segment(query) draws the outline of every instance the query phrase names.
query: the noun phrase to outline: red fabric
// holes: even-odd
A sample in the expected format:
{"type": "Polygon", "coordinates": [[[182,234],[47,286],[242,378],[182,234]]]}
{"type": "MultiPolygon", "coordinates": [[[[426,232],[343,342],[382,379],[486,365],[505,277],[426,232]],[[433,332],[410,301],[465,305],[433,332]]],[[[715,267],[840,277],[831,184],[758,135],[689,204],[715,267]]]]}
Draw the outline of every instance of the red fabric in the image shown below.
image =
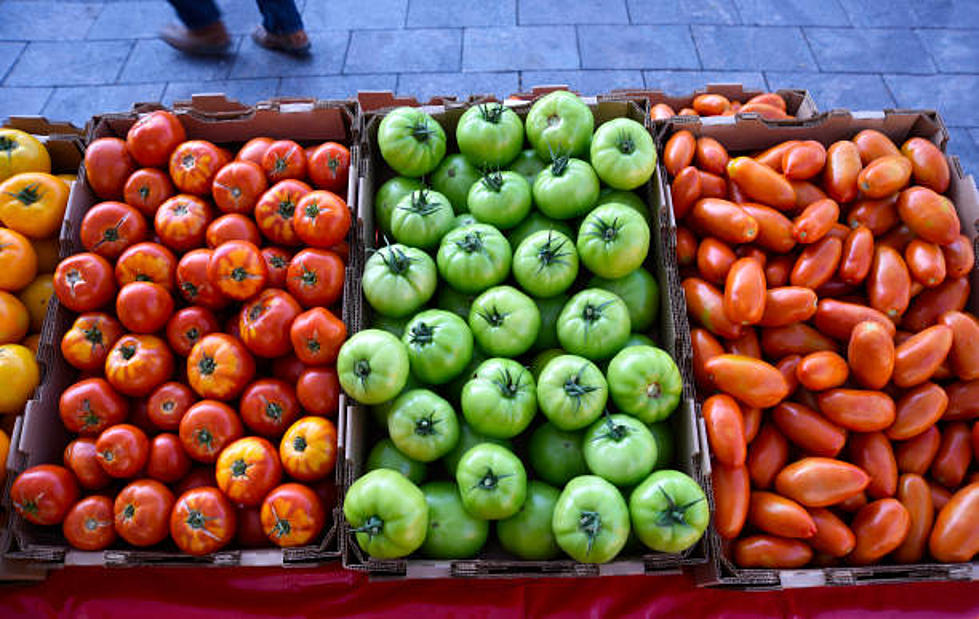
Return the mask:
{"type": "Polygon", "coordinates": [[[108,616],[186,618],[291,616],[296,617],[366,616],[431,617],[585,617],[782,617],[955,617],[979,615],[979,583],[949,583],[813,589],[750,593],[698,589],[684,576],[562,579],[402,581],[369,582],[362,576],[334,566],[315,569],[226,568],[196,569],[164,568],[128,569],[72,568],[53,572],[45,583],[0,586],[0,617],[56,617],[91,618],[108,616]]]}

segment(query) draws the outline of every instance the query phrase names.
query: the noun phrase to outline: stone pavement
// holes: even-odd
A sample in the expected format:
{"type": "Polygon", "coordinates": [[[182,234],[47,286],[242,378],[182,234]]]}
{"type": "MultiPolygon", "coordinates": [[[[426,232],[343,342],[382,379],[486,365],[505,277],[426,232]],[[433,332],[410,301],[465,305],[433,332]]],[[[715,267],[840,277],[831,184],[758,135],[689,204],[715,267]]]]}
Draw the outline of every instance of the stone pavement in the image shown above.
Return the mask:
{"type": "Polygon", "coordinates": [[[191,58],[176,53],[155,37],[160,27],[175,17],[169,5],[160,0],[104,0],[67,2],[0,0],[0,118],[9,114],[38,114],[82,123],[95,112],[125,110],[134,101],[183,99],[195,92],[224,92],[247,103],[279,94],[347,98],[358,90],[388,89],[425,98],[435,94],[495,93],[502,96],[536,84],[565,83],[586,94],[639,85],[681,94],[710,82],[741,82],[750,87],[810,89],[820,109],[938,108],[952,131],[951,152],[961,156],[967,170],[979,174],[979,0],[298,0],[315,52],[309,60],[296,60],[259,49],[247,35],[260,20],[253,0],[219,0],[235,39],[233,55],[216,59],[191,58]]]}

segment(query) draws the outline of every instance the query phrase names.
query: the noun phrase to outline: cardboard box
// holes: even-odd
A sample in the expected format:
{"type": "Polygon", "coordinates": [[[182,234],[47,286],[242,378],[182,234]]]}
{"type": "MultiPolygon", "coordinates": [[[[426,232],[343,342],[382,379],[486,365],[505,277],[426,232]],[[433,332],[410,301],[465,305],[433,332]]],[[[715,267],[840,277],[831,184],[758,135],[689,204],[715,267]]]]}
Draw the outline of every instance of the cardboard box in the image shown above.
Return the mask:
{"type": "MultiPolygon", "coordinates": [[[[397,560],[374,560],[359,548],[347,522],[341,523],[341,546],[345,568],[368,572],[372,578],[398,578],[588,576],[626,574],[653,574],[676,573],[684,567],[704,563],[707,559],[706,538],[683,554],[645,553],[624,554],[606,565],[580,564],[566,557],[551,561],[523,561],[505,553],[492,538],[477,558],[469,560],[427,560],[412,556],[397,560]]],[[[660,167],[650,182],[640,190],[650,207],[653,226],[650,255],[646,265],[656,276],[661,288],[661,300],[659,344],[677,359],[686,383],[692,383],[689,363],[683,363],[682,352],[690,349],[682,338],[689,336],[685,313],[677,310],[681,299],[676,277],[675,250],[668,246],[670,239],[661,233],[669,210],[665,201],[665,171],[660,167]]],[[[376,246],[373,216],[373,198],[376,188],[393,174],[383,162],[377,148],[376,135],[383,111],[406,101],[388,94],[385,98],[373,92],[369,103],[361,100],[364,116],[361,152],[361,175],[357,217],[365,249],[376,246]]],[[[369,423],[370,414],[366,407],[351,401],[344,414],[340,434],[340,457],[344,467],[344,479],[341,486],[340,501],[351,484],[363,474],[368,451],[373,443],[369,423]]],[[[701,434],[694,422],[692,392],[687,392],[672,418],[677,446],[675,467],[689,474],[710,492],[701,434]]],[[[631,101],[600,101],[593,97],[585,99],[595,114],[596,125],[613,118],[625,116],[643,123],[648,117],[644,106],[631,101]]],[[[425,105],[424,109],[443,125],[449,140],[449,152],[452,152],[456,124],[468,105],[444,101],[444,105],[425,105]]],[[[354,323],[359,329],[370,326],[370,307],[358,293],[355,309],[360,313],[354,323]]],[[[507,101],[523,118],[531,107],[528,102],[507,101]]]]}
{"type": "MultiPolygon", "coordinates": [[[[701,94],[721,94],[731,101],[744,103],[756,96],[767,91],[762,90],[746,89],[740,84],[710,84],[689,94],[681,95],[669,95],[660,90],[634,89],[618,89],[610,91],[607,96],[618,98],[633,98],[647,101],[650,108],[659,103],[666,103],[678,114],[681,109],[691,107],[695,97],[701,94]]],[[[795,119],[771,121],[777,123],[790,123],[811,118],[817,115],[818,111],[816,104],[807,90],[795,89],[783,89],[775,92],[785,100],[787,113],[793,115],[795,119]]],[[[756,113],[737,115],[746,118],[757,117],[756,113]]],[[[660,126],[664,121],[656,121],[660,126]]]]}
{"type": "MultiPolygon", "coordinates": [[[[944,151],[949,135],[940,116],[932,111],[886,110],[881,112],[857,112],[833,111],[809,120],[786,124],[768,122],[758,119],[712,118],[675,118],[660,128],[659,143],[661,147],[672,133],[681,129],[688,129],[696,136],[709,136],[719,140],[731,153],[761,150],[789,139],[816,140],[827,146],[835,141],[850,138],[862,129],[877,129],[900,145],[909,138],[917,136],[928,139],[944,151]]],[[[698,583],[710,586],[752,590],[841,585],[898,583],[943,580],[976,580],[979,576],[979,562],[960,564],[925,563],[906,565],[882,565],[862,567],[836,567],[787,570],[743,569],[734,565],[725,554],[725,543],[711,530],[710,539],[712,562],[694,570],[698,583]]],[[[946,194],[956,205],[962,225],[962,232],[975,242],[979,220],[979,199],[974,178],[965,174],[957,157],[947,156],[951,172],[951,184],[946,194]]],[[[979,312],[979,269],[971,274],[972,296],[968,307],[971,312],[979,312]]],[[[698,421],[702,422],[699,404],[697,410],[698,421]]]]}
{"type": "MultiPolygon", "coordinates": [[[[221,95],[194,96],[192,102],[176,103],[173,109],[185,127],[189,139],[206,139],[222,145],[239,145],[251,138],[259,136],[294,139],[305,146],[332,139],[351,146],[351,171],[346,198],[352,210],[356,204],[358,154],[355,107],[349,102],[318,101],[313,99],[278,99],[246,107],[221,95]]],[[[235,549],[233,545],[209,556],[194,558],[179,552],[170,540],[152,549],[138,550],[121,542],[102,552],[78,551],[67,546],[59,527],[37,527],[15,514],[11,521],[12,545],[5,553],[5,558],[50,567],[69,565],[104,565],[129,567],[143,565],[277,566],[306,565],[335,560],[339,555],[335,512],[318,544],[295,548],[247,550],[235,549]]],[[[9,480],[28,467],[43,463],[61,463],[63,450],[70,438],[59,417],[58,404],[61,393],[74,382],[78,372],[65,362],[60,351],[60,341],[75,319],[75,314],[59,304],[56,298],[51,301],[37,354],[45,372],[35,399],[29,402],[16,440],[12,442],[6,473],[9,480]]],[[[85,178],[80,156],[75,162],[79,179],[74,185],[60,236],[61,258],[83,251],[79,236],[81,220],[90,207],[99,202],[85,178]]],[[[87,142],[100,137],[123,137],[141,113],[163,108],[159,103],[136,104],[133,112],[96,116],[87,125],[87,142]]],[[[352,256],[358,253],[355,234],[348,237],[352,256]]],[[[348,320],[349,307],[344,302],[344,319],[348,320]]]]}

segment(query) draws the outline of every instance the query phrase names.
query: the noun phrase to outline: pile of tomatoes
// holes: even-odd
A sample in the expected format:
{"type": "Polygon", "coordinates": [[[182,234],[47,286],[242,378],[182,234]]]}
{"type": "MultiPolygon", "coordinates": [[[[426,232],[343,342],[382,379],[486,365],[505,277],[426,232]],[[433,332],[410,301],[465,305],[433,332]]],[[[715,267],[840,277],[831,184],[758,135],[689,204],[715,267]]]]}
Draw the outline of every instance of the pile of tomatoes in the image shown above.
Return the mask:
{"type": "Polygon", "coordinates": [[[760,94],[743,103],[738,101],[732,101],[723,95],[712,93],[701,94],[694,97],[690,107],[683,108],[678,112],[666,103],[656,103],[650,110],[650,117],[656,120],[663,120],[676,116],[732,116],[739,113],[755,113],[766,119],[779,120],[795,118],[787,113],[786,102],[779,94],[769,92],[760,94]]]}
{"type": "Polygon", "coordinates": [[[66,428],[76,436],[64,451],[64,465],[45,464],[28,469],[16,478],[10,496],[21,516],[38,525],[61,525],[68,543],[83,550],[103,550],[119,538],[135,547],[155,546],[170,537],[184,553],[199,555],[217,551],[236,539],[240,546],[295,546],[316,542],[333,502],[332,474],[336,458],[336,428],[327,417],[336,415],[340,390],[334,361],[347,333],[339,314],[351,214],[338,193],[346,189],[350,152],[332,141],[307,150],[291,140],[252,139],[235,156],[205,140],[188,140],[178,118],[164,110],[140,117],[124,139],[102,138],[90,143],[84,159],[88,185],[101,200],[86,212],[78,232],[84,251],[64,259],[54,272],[53,288],[61,304],[79,315],[59,344],[64,360],[80,372],[78,380],[61,394],[58,410],[66,428]]]}
{"type": "Polygon", "coordinates": [[[703,414],[714,457],[715,523],[735,562],[742,567],[795,568],[808,565],[916,563],[928,556],[939,562],[969,561],[979,550],[979,482],[970,469],[979,440],[979,321],[965,310],[975,261],[972,242],[963,234],[954,204],[944,195],[951,181],[946,157],[930,141],[911,137],[900,148],[879,131],[866,130],[827,146],[815,140],[784,142],[753,156],[730,157],[719,141],[677,130],[665,145],[664,162],[672,178],[673,208],[678,221],[677,250],[689,313],[697,327],[692,330],[694,370],[701,390],[710,396],[703,403],[703,414]]]}

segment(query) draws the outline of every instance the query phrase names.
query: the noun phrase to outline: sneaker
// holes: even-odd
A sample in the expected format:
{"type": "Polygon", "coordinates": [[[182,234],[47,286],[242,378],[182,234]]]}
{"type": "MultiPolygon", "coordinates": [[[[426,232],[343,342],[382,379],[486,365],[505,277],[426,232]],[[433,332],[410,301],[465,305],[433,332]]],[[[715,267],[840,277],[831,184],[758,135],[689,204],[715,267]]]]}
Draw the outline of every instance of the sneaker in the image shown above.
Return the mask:
{"type": "Polygon", "coordinates": [[[231,46],[231,40],[222,22],[219,21],[203,28],[192,30],[178,24],[171,24],[164,28],[160,35],[161,39],[176,49],[189,54],[204,55],[218,55],[227,53],[231,46]]]}
{"type": "Polygon", "coordinates": [[[306,56],[310,54],[311,45],[307,35],[303,29],[289,34],[276,34],[268,32],[261,24],[252,34],[252,39],[259,45],[267,49],[275,51],[279,51],[296,56],[306,56]]]}

